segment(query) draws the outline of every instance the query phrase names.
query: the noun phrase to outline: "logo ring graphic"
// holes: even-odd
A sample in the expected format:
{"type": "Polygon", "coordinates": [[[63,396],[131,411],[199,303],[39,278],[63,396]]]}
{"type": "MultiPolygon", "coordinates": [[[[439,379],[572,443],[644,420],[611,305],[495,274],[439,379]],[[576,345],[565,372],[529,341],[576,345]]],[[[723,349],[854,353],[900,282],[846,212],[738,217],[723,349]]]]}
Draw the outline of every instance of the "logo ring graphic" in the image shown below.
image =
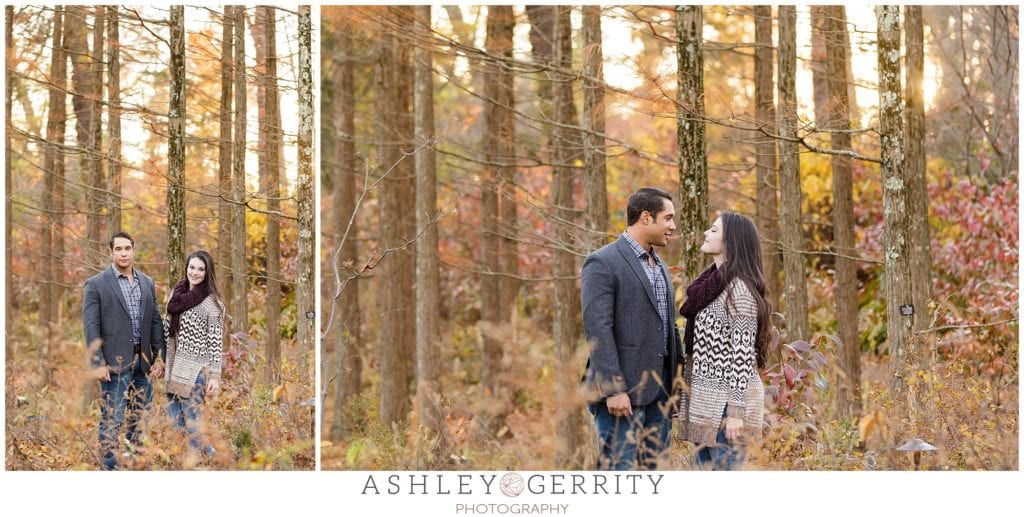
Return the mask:
{"type": "Polygon", "coordinates": [[[516,497],[522,493],[525,485],[523,478],[517,473],[512,472],[504,474],[500,480],[500,489],[503,494],[508,497],[516,497]]]}

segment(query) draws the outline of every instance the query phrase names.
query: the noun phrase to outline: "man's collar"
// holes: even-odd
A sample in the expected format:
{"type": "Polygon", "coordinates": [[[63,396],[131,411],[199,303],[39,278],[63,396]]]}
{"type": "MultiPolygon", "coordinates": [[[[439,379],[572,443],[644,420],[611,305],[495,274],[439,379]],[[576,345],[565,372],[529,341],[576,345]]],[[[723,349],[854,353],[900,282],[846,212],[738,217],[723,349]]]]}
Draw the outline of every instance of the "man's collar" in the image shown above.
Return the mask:
{"type": "MultiPolygon", "coordinates": [[[[118,270],[112,263],[111,266],[110,266],[114,273],[116,278],[122,277],[129,278],[128,275],[126,275],[118,270]]],[[[133,266],[131,272],[132,274],[130,278],[134,279],[137,276],[133,266]]]]}
{"type": "Polygon", "coordinates": [[[629,231],[624,231],[623,234],[632,249],[636,253],[637,257],[641,257],[646,254],[650,254],[652,256],[657,260],[657,257],[652,244],[648,250],[644,250],[640,245],[628,232],[629,231]]]}

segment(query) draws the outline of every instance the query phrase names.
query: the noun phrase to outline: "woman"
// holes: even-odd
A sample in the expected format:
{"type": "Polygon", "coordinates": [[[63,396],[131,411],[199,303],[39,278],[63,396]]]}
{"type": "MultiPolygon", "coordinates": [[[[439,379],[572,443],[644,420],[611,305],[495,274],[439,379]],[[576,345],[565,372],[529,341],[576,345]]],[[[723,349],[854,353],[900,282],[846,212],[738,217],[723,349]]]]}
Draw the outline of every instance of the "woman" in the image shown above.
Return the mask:
{"type": "Polygon", "coordinates": [[[213,259],[208,252],[201,250],[188,255],[186,277],[175,285],[167,307],[169,317],[164,319],[168,361],[166,390],[168,399],[168,413],[177,428],[186,430],[191,454],[200,451],[205,457],[212,457],[215,450],[205,439],[199,427],[203,403],[206,396],[216,394],[220,387],[222,332],[225,310],[217,289],[213,259]]]}
{"type": "Polygon", "coordinates": [[[717,470],[731,470],[741,465],[745,454],[744,444],[761,438],[765,390],[757,371],[764,367],[769,331],[770,306],[766,299],[762,260],[757,230],[749,218],[733,213],[724,213],[707,229],[701,251],[715,260],[687,289],[687,298],[679,313],[688,319],[685,331],[686,362],[683,376],[689,389],[684,391],[680,404],[680,436],[698,445],[695,464],[717,470]]]}

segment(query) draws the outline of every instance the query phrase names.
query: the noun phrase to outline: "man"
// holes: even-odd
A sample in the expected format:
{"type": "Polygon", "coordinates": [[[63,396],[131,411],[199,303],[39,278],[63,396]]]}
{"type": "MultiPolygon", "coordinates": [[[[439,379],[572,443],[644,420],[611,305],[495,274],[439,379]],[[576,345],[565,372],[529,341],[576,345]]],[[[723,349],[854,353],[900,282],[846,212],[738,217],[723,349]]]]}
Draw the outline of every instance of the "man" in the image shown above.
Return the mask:
{"type": "Polygon", "coordinates": [[[587,258],[582,268],[582,306],[585,337],[592,348],[584,381],[592,397],[588,408],[593,416],[598,438],[598,469],[622,470],[638,468],[655,469],[668,448],[674,404],[670,402],[672,381],[682,357],[681,344],[674,316],[674,291],[667,266],[655,251],[655,246],[664,247],[675,230],[673,202],[669,193],[653,188],[642,188],[629,198],[627,209],[627,229],[618,240],[599,249],[587,258]]]}
{"type": "Polygon", "coordinates": [[[109,240],[112,266],[87,280],[84,291],[83,318],[84,331],[93,377],[100,381],[101,393],[101,418],[99,426],[101,465],[102,470],[116,470],[120,430],[127,414],[126,440],[133,446],[140,444],[139,420],[151,402],[152,391],[149,377],[162,378],[165,343],[161,318],[157,309],[154,283],[150,278],[133,267],[134,255],[134,241],[127,232],[119,232],[109,240]]]}

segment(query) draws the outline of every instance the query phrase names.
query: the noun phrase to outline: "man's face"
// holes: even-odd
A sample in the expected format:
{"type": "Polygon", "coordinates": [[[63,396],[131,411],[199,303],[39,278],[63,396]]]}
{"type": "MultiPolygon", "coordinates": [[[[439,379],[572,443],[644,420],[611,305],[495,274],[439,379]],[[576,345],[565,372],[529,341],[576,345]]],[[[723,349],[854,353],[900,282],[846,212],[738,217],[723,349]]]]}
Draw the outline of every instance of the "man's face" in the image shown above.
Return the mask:
{"type": "Polygon", "coordinates": [[[677,229],[674,220],[675,214],[673,202],[663,198],[663,209],[655,215],[650,214],[646,212],[641,216],[645,236],[650,244],[657,246],[666,246],[672,234],[677,229]]]}
{"type": "Polygon", "coordinates": [[[120,270],[126,270],[130,269],[133,263],[134,255],[134,249],[130,240],[126,238],[118,237],[113,240],[113,246],[111,250],[111,255],[112,261],[115,267],[120,270]]]}

